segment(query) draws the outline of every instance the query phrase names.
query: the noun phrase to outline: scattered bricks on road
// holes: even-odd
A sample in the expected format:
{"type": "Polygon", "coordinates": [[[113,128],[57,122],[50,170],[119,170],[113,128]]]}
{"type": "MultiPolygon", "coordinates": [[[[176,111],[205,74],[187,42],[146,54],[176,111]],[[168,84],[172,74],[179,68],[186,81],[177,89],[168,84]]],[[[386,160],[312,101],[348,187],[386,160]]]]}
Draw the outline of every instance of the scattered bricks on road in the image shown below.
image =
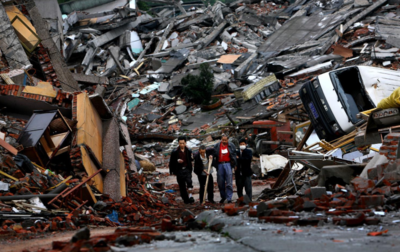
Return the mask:
{"type": "Polygon", "coordinates": [[[342,217],[334,217],[333,219],[333,223],[337,225],[355,226],[361,225],[364,223],[365,219],[366,218],[364,213],[358,213],[354,218],[342,217]]]}
{"type": "Polygon", "coordinates": [[[172,221],[169,219],[162,219],[161,228],[162,231],[169,231],[173,230],[173,228],[172,221]]]}
{"type": "Polygon", "coordinates": [[[325,217],[310,217],[306,218],[301,218],[297,221],[297,225],[304,226],[316,226],[321,222],[325,223],[326,221],[327,223],[327,218],[325,217]]]}
{"type": "Polygon", "coordinates": [[[369,208],[376,208],[374,207],[382,206],[384,203],[384,195],[362,195],[364,196],[360,196],[360,204],[365,206],[369,208]]]}
{"type": "Polygon", "coordinates": [[[381,222],[380,218],[372,217],[367,217],[365,220],[365,224],[370,225],[377,225],[381,222]]]}
{"type": "Polygon", "coordinates": [[[374,181],[368,179],[360,178],[362,177],[357,177],[351,181],[351,183],[354,187],[355,190],[359,192],[368,192],[372,191],[375,186],[375,185],[374,181]]]}
{"type": "Polygon", "coordinates": [[[186,210],[181,213],[181,217],[183,222],[185,223],[195,219],[195,217],[194,213],[189,210],[186,209],[186,210]]]}
{"type": "Polygon", "coordinates": [[[263,216],[259,217],[259,220],[267,222],[270,222],[280,224],[293,223],[291,224],[296,225],[299,219],[299,217],[295,216],[296,217],[282,216],[263,216]]]}

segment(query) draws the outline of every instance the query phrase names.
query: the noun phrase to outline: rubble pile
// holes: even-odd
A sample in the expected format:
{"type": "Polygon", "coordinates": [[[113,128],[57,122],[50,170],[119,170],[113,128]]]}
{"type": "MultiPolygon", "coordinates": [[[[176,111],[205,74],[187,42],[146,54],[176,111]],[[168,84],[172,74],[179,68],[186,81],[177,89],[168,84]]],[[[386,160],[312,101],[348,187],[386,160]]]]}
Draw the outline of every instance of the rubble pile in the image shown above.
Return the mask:
{"type": "MultiPolygon", "coordinates": [[[[44,171],[41,173],[36,169],[19,180],[5,172],[1,174],[7,178],[1,181],[2,191],[6,185],[10,192],[2,193],[0,207],[2,223],[1,233],[3,237],[12,237],[18,234],[22,239],[26,234],[34,235],[45,232],[72,230],[86,226],[111,226],[116,227],[121,225],[136,226],[143,226],[161,228],[162,220],[166,218],[176,218],[184,208],[175,202],[175,194],[162,192],[163,188],[158,188],[153,184],[150,191],[146,187],[151,185],[144,182],[147,178],[143,175],[133,174],[129,175],[128,196],[122,198],[122,201],[116,202],[107,195],[103,194],[95,204],[89,204],[87,200],[81,199],[79,195],[64,198],[66,189],[72,191],[80,188],[83,184],[77,179],[68,179],[61,182],[58,175],[48,174],[44,171]],[[62,193],[57,187],[63,189],[62,193]],[[11,219],[9,214],[14,215],[11,219]],[[50,206],[49,210],[45,205],[50,206]]],[[[188,230],[187,225],[176,224],[175,230],[188,230]]],[[[14,162],[14,166],[10,170],[22,173],[14,162]]],[[[9,156],[4,156],[8,159],[8,163],[13,162],[9,156]]]]}
{"type": "MultiPolygon", "coordinates": [[[[399,66],[399,2],[394,0],[292,1],[239,0],[229,3],[218,1],[211,6],[203,3],[154,0],[159,4],[146,12],[134,1],[125,1],[117,8],[101,7],[102,11],[85,10],[62,13],[57,1],[13,0],[0,3],[0,65],[0,214],[2,235],[26,234],[73,229],[89,225],[98,226],[144,226],[166,231],[202,228],[201,223],[194,224],[195,217],[205,206],[186,207],[176,197],[177,184],[167,185],[159,181],[170,174],[159,174],[156,168],[166,168],[172,150],[178,146],[177,136],[187,135],[187,146],[195,151],[202,145],[213,147],[224,132],[238,148],[238,139],[245,138],[254,155],[252,177],[263,179],[252,184],[266,187],[255,203],[250,199],[239,199],[236,204],[225,204],[224,211],[231,216],[247,210],[249,216],[267,222],[317,225],[326,222],[341,225],[379,224],[381,213],[398,210],[398,124],[381,118],[400,114],[398,108],[379,108],[379,99],[395,91],[400,78],[396,71],[399,66]]],[[[85,244],[106,250],[110,248],[105,239],[113,245],[132,244],[158,239],[161,235],[152,229],[127,228],[105,238],[92,238],[87,242],[55,243],[54,250],[77,250],[85,244]]]]}

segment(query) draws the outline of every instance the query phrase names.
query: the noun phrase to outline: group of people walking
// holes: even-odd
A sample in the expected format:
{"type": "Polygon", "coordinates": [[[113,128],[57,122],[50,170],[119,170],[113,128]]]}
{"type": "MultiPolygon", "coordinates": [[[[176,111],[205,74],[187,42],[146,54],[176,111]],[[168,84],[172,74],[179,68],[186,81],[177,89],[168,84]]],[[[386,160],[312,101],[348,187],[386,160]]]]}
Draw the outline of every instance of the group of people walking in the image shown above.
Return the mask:
{"type": "Polygon", "coordinates": [[[236,184],[238,197],[243,197],[243,187],[247,196],[252,200],[252,188],[251,177],[253,173],[251,169],[252,153],[251,149],[247,149],[247,144],[245,139],[239,140],[239,150],[237,150],[234,144],[228,141],[228,137],[223,135],[220,143],[218,143],[212,148],[207,149],[204,145],[200,146],[198,153],[195,156],[190,149],[186,145],[186,138],[182,136],[178,138],[179,147],[172,151],[169,164],[170,174],[176,176],[180,191],[181,197],[186,204],[194,203],[195,201],[192,195],[193,191],[192,172],[194,171],[198,178],[200,186],[200,202],[203,202],[204,192],[207,189],[207,200],[211,203],[215,203],[214,198],[213,187],[214,179],[212,175],[212,169],[217,169],[217,182],[221,198],[220,203],[224,203],[227,199],[228,204],[232,202],[233,190],[233,173],[235,173],[236,184]],[[211,170],[208,172],[209,162],[211,162],[211,170]],[[208,175],[209,179],[207,188],[205,188],[208,175]],[[194,168],[192,163],[194,161],[194,168]]]}

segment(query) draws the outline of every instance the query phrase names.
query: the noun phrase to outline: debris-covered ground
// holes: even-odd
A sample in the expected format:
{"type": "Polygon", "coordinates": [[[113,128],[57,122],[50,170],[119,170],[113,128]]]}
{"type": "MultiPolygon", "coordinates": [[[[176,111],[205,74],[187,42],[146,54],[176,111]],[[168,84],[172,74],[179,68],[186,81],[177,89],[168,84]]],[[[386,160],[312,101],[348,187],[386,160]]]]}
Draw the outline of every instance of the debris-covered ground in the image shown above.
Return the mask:
{"type": "MultiPolygon", "coordinates": [[[[238,248],[245,251],[291,250],[296,247],[302,250],[355,250],[366,251],[379,249],[394,250],[398,244],[393,240],[399,232],[400,177],[399,172],[400,111],[399,34],[400,25],[399,0],[308,0],[286,1],[244,0],[217,2],[156,0],[150,1],[121,0],[109,1],[1,0],[0,5],[0,241],[8,251],[121,251],[159,249],[184,252],[189,249],[228,251],[238,248]],[[186,135],[188,147],[196,154],[201,144],[210,149],[219,142],[223,133],[239,149],[239,139],[244,138],[253,153],[252,168],[253,198],[238,198],[234,179],[234,203],[200,203],[198,178],[193,174],[195,204],[183,204],[175,177],[168,173],[171,152],[178,147],[178,136],[186,135]],[[29,245],[64,232],[64,239],[38,247],[29,245]],[[18,249],[11,249],[18,242],[18,249]]],[[[221,200],[216,179],[214,185],[215,202],[221,200]]]]}

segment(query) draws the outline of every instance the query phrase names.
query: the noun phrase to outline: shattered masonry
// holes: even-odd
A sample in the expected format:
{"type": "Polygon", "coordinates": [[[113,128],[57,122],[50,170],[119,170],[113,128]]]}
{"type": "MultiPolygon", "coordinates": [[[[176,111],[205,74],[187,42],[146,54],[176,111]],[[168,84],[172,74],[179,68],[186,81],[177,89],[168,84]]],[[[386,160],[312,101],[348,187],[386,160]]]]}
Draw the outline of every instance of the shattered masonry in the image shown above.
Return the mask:
{"type": "MultiPolygon", "coordinates": [[[[0,238],[22,238],[53,231],[76,230],[85,226],[129,226],[102,238],[74,239],[70,242],[53,242],[53,251],[77,251],[85,245],[109,250],[110,246],[121,245],[121,236],[125,237],[125,244],[130,246],[159,239],[162,232],[209,228],[214,231],[222,231],[223,224],[204,223],[195,217],[206,209],[220,209],[228,216],[244,214],[253,221],[299,225],[377,226],[389,213],[397,211],[400,202],[399,153],[399,85],[399,0],[291,1],[242,0],[205,5],[201,2],[186,2],[159,0],[147,2],[148,11],[141,10],[142,1],[104,1],[104,5],[71,12],[54,0],[2,0],[0,6],[0,200],[0,238]],[[167,167],[171,151],[178,146],[177,136],[186,135],[188,147],[195,151],[203,144],[210,148],[218,142],[222,132],[238,147],[238,139],[245,138],[254,155],[252,163],[252,185],[260,191],[251,199],[245,196],[230,204],[185,205],[180,198],[178,185],[170,182],[167,167]],[[202,77],[204,66],[212,73],[211,99],[199,103],[185,91],[185,80],[202,77]]],[[[369,235],[384,235],[388,232],[380,230],[369,235]]],[[[213,193],[218,194],[216,182],[213,193]]]]}

